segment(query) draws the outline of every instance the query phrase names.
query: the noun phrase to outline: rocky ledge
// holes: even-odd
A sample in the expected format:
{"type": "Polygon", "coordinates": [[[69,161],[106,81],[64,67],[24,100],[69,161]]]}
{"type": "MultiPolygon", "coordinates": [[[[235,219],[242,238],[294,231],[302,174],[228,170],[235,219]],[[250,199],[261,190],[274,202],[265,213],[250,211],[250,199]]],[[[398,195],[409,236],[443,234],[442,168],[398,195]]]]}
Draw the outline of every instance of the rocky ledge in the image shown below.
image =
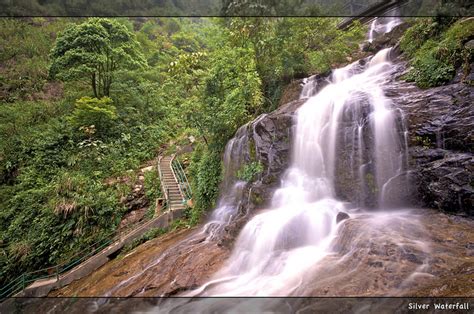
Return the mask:
{"type": "MultiPolygon", "coordinates": [[[[474,158],[473,152],[474,144],[474,87],[467,83],[456,80],[447,85],[423,90],[403,81],[399,78],[386,92],[394,102],[395,106],[403,110],[408,131],[409,143],[410,170],[407,174],[412,184],[411,189],[411,198],[414,205],[442,210],[448,212],[472,216],[474,215],[473,206],[474,195],[473,182],[474,158]]],[[[401,71],[399,75],[402,76],[405,72],[401,71]]]]}

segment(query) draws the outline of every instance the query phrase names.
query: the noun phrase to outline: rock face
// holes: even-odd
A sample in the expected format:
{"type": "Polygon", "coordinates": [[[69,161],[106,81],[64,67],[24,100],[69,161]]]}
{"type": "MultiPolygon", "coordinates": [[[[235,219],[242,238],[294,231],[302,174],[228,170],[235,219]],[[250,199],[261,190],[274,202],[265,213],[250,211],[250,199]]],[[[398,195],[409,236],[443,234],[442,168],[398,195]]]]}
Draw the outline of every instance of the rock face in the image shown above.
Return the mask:
{"type": "MultiPolygon", "coordinates": [[[[251,163],[258,162],[264,170],[258,174],[253,182],[247,182],[244,187],[238,203],[235,217],[230,224],[225,227],[225,231],[221,236],[219,244],[230,247],[238,233],[248,219],[256,210],[264,208],[268,205],[274,190],[280,185],[280,178],[290,163],[290,145],[292,137],[292,127],[294,123],[294,112],[305,100],[297,100],[286,104],[270,114],[265,114],[239,129],[233,141],[233,147],[227,149],[224,161],[227,173],[224,185],[234,182],[239,179],[235,177],[239,170],[251,163]]],[[[222,186],[220,194],[225,194],[229,187],[222,186]]]]}
{"type": "Polygon", "coordinates": [[[83,297],[100,296],[118,296],[122,297],[133,296],[151,296],[172,295],[182,291],[195,288],[209,280],[210,276],[216,272],[229,255],[228,250],[218,246],[213,242],[204,241],[206,235],[195,229],[186,229],[171,232],[140,246],[135,250],[121,258],[117,258],[106,264],[90,275],[74,282],[56,291],[51,292],[48,296],[79,296],[83,297]]]}
{"type": "Polygon", "coordinates": [[[410,26],[408,23],[403,23],[394,27],[390,32],[376,36],[373,42],[367,42],[363,45],[362,50],[368,52],[375,53],[380,50],[384,48],[396,46],[399,40],[403,35],[404,33],[410,26]]]}
{"type": "Polygon", "coordinates": [[[381,220],[376,216],[361,214],[341,222],[339,235],[332,244],[335,254],[328,255],[309,272],[307,278],[308,284],[300,284],[301,290],[296,295],[326,296],[469,296],[474,292],[473,271],[473,258],[465,258],[474,252],[471,247],[474,223],[472,219],[438,212],[430,209],[417,209],[405,216],[399,216],[395,219],[381,220]]]}
{"type": "Polygon", "coordinates": [[[397,107],[403,110],[409,136],[410,158],[410,171],[407,175],[412,183],[412,199],[415,205],[474,216],[473,205],[474,192],[473,185],[474,157],[473,153],[474,139],[474,89],[471,85],[458,81],[451,84],[434,88],[423,90],[417,88],[411,84],[398,80],[387,92],[391,97],[397,107]]]}
{"type": "Polygon", "coordinates": [[[350,217],[347,213],[343,212],[339,212],[336,217],[336,223],[338,223],[342,221],[350,218],[350,217]]]}
{"type": "MultiPolygon", "coordinates": [[[[406,136],[408,147],[408,170],[391,179],[386,189],[387,202],[393,207],[408,206],[427,207],[470,216],[474,215],[473,207],[474,133],[474,88],[468,80],[455,79],[448,85],[423,90],[408,82],[403,81],[402,77],[407,71],[407,63],[400,57],[393,56],[397,74],[386,86],[385,93],[392,100],[394,108],[402,109],[397,113],[401,142],[406,136]],[[407,130],[407,134],[403,134],[403,130],[407,130]]],[[[350,136],[353,132],[353,127],[343,116],[338,139],[335,188],[337,196],[342,199],[366,208],[377,207],[372,178],[369,174],[373,172],[372,153],[369,148],[374,146],[370,130],[363,130],[363,141],[366,150],[363,152],[365,172],[365,186],[360,183],[353,162],[354,143],[350,136]]]]}

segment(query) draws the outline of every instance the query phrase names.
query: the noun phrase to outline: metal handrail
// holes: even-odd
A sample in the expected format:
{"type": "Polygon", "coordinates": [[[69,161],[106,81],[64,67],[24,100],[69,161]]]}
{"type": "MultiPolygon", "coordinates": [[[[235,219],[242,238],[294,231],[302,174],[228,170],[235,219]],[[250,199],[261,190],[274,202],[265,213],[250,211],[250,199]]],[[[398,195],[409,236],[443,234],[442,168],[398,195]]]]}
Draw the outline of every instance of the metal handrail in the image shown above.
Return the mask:
{"type": "Polygon", "coordinates": [[[170,164],[171,167],[175,176],[177,183],[184,202],[192,198],[192,192],[191,187],[188,180],[186,176],[183,168],[181,164],[178,159],[174,158],[177,156],[173,155],[170,164]]]}
{"type": "MultiPolygon", "coordinates": [[[[13,280],[8,284],[0,289],[0,300],[13,295],[25,289],[27,284],[34,282],[38,280],[51,278],[55,277],[59,280],[59,275],[71,269],[79,263],[76,263],[96,254],[97,252],[101,250],[107,245],[120,237],[120,233],[111,239],[105,239],[97,242],[89,246],[85,249],[73,255],[69,260],[69,262],[63,262],[59,264],[31,272],[24,273],[13,280]],[[72,260],[87,250],[89,253],[80,257],[76,260],[72,260]],[[91,251],[89,250],[95,248],[91,251]]],[[[115,231],[107,235],[107,237],[112,235],[117,232],[115,231]]]]}
{"type": "Polygon", "coordinates": [[[169,202],[169,188],[167,188],[165,183],[164,182],[162,173],[161,168],[161,161],[163,157],[164,156],[159,156],[158,161],[157,167],[160,181],[160,185],[162,192],[164,196],[165,201],[164,206],[165,210],[168,206],[169,202]]]}
{"type": "Polygon", "coordinates": [[[171,170],[176,183],[177,183],[178,187],[182,200],[183,204],[186,200],[186,198],[184,194],[179,180],[176,172],[173,165],[176,155],[177,154],[173,154],[171,157],[170,161],[169,166],[171,170]]]}

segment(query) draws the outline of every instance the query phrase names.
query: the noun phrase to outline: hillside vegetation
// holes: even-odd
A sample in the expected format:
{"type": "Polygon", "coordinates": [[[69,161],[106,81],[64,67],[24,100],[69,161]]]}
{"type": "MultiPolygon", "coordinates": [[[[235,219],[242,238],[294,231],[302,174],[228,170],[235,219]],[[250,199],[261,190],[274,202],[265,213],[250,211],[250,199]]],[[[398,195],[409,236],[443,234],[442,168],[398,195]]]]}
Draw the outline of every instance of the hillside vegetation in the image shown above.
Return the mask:
{"type": "MultiPolygon", "coordinates": [[[[137,176],[136,169],[162,152],[172,153],[176,144],[186,144],[190,135],[197,139],[187,170],[194,190],[194,207],[188,211],[189,224],[197,223],[215,204],[221,175],[221,155],[225,144],[239,127],[259,114],[276,108],[284,86],[294,78],[329,70],[334,65],[346,62],[347,55],[356,50],[364,35],[363,27],[356,25],[349,31],[342,32],[336,28],[337,19],[200,19],[196,18],[124,19],[78,19],[26,18],[0,20],[0,279],[2,285],[23,272],[50,266],[70,259],[73,255],[94,243],[111,236],[128,210],[122,200],[130,193],[137,176]]],[[[160,193],[155,177],[146,179],[150,204],[160,193]]]]}

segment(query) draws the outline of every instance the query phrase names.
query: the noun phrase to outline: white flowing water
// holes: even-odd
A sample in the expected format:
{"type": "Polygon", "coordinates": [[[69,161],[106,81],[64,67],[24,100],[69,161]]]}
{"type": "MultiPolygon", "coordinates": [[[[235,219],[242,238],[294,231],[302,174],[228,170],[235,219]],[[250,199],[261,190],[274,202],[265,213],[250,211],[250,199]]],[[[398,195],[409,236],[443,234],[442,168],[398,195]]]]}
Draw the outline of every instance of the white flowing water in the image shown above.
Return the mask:
{"type": "Polygon", "coordinates": [[[368,42],[372,42],[378,34],[382,34],[390,32],[393,28],[401,23],[401,19],[395,16],[397,15],[395,12],[394,16],[388,17],[378,17],[373,20],[370,26],[370,27],[368,35],[368,42]]]}
{"type": "MultiPolygon", "coordinates": [[[[390,100],[384,96],[383,87],[395,69],[388,59],[390,49],[384,49],[363,65],[357,62],[335,71],[332,76],[331,83],[307,100],[297,112],[296,128],[291,166],[285,173],[281,187],[274,193],[271,209],[262,212],[252,218],[244,227],[237,240],[232,254],[226,266],[222,269],[206,284],[194,291],[189,295],[236,296],[287,296],[300,287],[309,269],[331,252],[331,243],[337,232],[336,215],[342,211],[347,211],[346,204],[336,199],[334,183],[339,133],[344,114],[349,109],[352,113],[351,118],[356,125],[357,145],[361,154],[363,144],[362,135],[363,105],[369,102],[371,111],[365,118],[370,125],[374,138],[374,157],[377,191],[382,191],[383,186],[401,170],[400,158],[394,158],[400,155],[401,148],[395,121],[396,119],[390,100]]],[[[383,204],[382,198],[378,204],[383,204]]],[[[309,92],[302,95],[307,96],[309,92]]]]}

